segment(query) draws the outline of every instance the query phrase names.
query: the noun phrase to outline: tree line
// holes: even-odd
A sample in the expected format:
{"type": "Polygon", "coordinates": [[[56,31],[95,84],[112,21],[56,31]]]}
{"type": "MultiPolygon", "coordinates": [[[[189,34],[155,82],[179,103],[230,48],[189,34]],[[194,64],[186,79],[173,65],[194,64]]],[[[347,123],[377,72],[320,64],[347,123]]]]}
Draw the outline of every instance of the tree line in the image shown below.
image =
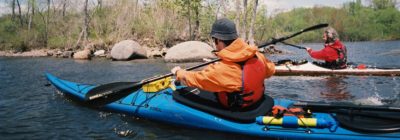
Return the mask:
{"type": "MultiPolygon", "coordinates": [[[[400,40],[400,13],[397,8],[398,2],[394,0],[372,0],[370,6],[364,6],[361,0],[346,3],[340,8],[324,7],[298,8],[272,16],[267,16],[267,9],[265,5],[259,5],[259,0],[238,0],[234,1],[222,0],[159,0],[155,1],[149,0],[81,0],[77,1],[63,0],[5,0],[9,5],[10,13],[0,17],[0,50],[8,50],[23,51],[42,48],[80,49],[89,44],[95,44],[106,48],[121,40],[130,39],[135,40],[149,47],[170,47],[178,42],[192,40],[209,41],[209,35],[212,23],[218,18],[226,17],[235,21],[240,37],[247,39],[251,45],[263,42],[275,37],[280,37],[319,23],[328,23],[338,31],[342,40],[347,41],[390,40],[400,40]]],[[[317,42],[321,40],[322,31],[308,33],[290,40],[295,43],[302,42],[317,42]]]]}

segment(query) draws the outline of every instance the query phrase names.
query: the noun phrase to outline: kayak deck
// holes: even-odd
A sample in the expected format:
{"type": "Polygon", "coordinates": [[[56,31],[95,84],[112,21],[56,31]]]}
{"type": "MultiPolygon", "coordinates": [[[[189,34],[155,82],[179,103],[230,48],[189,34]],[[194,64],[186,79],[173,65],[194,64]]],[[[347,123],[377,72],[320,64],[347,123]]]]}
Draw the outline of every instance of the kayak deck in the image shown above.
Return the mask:
{"type": "MultiPolygon", "coordinates": [[[[323,138],[328,139],[400,139],[400,133],[362,133],[351,131],[342,127],[332,128],[307,128],[303,127],[295,128],[285,128],[281,126],[269,125],[267,130],[265,125],[260,125],[255,122],[251,123],[240,123],[224,119],[220,117],[192,108],[177,102],[172,97],[172,89],[169,88],[155,93],[146,93],[141,90],[137,91],[118,101],[106,105],[101,108],[110,111],[149,119],[162,122],[189,127],[199,128],[219,131],[240,134],[274,138],[293,139],[319,139],[323,138]]],[[[75,83],[60,79],[50,74],[46,74],[47,79],[59,90],[65,94],[75,97],[80,101],[84,101],[85,94],[91,89],[96,87],[92,85],[75,83]]],[[[313,113],[314,117],[317,118],[335,122],[334,114],[324,113],[313,113]]],[[[274,99],[274,104],[286,107],[290,106],[294,101],[283,99],[274,99]]]]}
{"type": "Polygon", "coordinates": [[[314,64],[310,62],[306,62],[308,63],[296,65],[288,64],[284,64],[278,65],[275,67],[276,71],[275,75],[279,76],[296,75],[306,75],[310,76],[329,75],[356,75],[363,76],[361,75],[368,76],[400,76],[400,69],[386,69],[370,68],[360,69],[349,67],[345,69],[330,69],[321,67],[314,64]]]}

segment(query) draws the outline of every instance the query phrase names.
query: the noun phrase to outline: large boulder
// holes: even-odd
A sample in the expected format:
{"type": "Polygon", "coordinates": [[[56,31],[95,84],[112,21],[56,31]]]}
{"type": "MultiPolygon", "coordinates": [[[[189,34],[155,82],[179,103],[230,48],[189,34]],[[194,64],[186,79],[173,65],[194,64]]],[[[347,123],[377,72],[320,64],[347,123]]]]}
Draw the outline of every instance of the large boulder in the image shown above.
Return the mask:
{"type": "Polygon", "coordinates": [[[216,57],[212,52],[212,47],[207,44],[203,42],[197,41],[187,41],[189,42],[184,42],[176,45],[170,48],[167,52],[165,56],[165,61],[170,62],[186,62],[203,61],[203,58],[207,58],[211,59],[216,57]]]}
{"type": "Polygon", "coordinates": [[[111,55],[112,59],[117,60],[128,60],[136,58],[147,58],[146,50],[143,48],[136,42],[132,40],[124,40],[114,45],[111,51],[111,55]]]}

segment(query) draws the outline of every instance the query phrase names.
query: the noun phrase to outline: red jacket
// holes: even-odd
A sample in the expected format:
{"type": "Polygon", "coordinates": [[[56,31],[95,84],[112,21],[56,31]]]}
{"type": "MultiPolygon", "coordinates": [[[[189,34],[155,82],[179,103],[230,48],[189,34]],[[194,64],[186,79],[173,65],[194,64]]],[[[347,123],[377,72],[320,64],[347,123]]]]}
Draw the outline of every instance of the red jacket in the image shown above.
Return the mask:
{"type": "Polygon", "coordinates": [[[336,49],[342,49],[345,48],[343,44],[338,40],[337,40],[332,44],[325,44],[325,48],[319,51],[313,51],[311,48],[308,52],[311,57],[320,60],[325,60],[327,62],[333,62],[339,58],[338,52],[337,51],[336,49]],[[337,48],[335,49],[333,48],[337,48]]]}

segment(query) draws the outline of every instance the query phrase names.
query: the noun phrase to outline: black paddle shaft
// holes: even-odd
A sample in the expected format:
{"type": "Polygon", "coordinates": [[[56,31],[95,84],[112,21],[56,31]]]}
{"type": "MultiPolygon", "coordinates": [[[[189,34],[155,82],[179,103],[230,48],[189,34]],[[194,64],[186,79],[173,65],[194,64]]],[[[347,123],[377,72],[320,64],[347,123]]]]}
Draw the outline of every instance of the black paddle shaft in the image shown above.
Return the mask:
{"type": "Polygon", "coordinates": [[[366,110],[385,111],[391,111],[400,112],[400,107],[382,106],[363,105],[349,105],[341,104],[323,103],[305,102],[298,102],[293,104],[295,106],[299,106],[312,109],[314,109],[312,108],[320,110],[327,109],[325,110],[334,109],[344,109],[361,110],[366,110]]]}
{"type": "Polygon", "coordinates": [[[260,45],[259,46],[258,48],[262,48],[269,45],[278,43],[296,36],[304,32],[306,32],[322,28],[326,27],[330,24],[323,23],[325,24],[320,24],[309,27],[298,32],[288,36],[282,37],[277,39],[273,38],[272,41],[267,42],[260,45]]]}
{"type": "Polygon", "coordinates": [[[304,47],[292,44],[282,41],[281,43],[287,45],[300,49],[302,49],[306,50],[306,48],[304,47]]]}
{"type": "MultiPolygon", "coordinates": [[[[158,77],[154,77],[143,80],[142,80],[141,84],[145,84],[161,79],[171,76],[173,76],[173,73],[168,73],[170,74],[166,74],[158,77]]],[[[222,59],[217,59],[204,63],[194,66],[191,67],[186,69],[185,70],[189,71],[194,69],[198,69],[197,68],[205,66],[210,64],[221,60],[222,59]]]]}
{"type": "MultiPolygon", "coordinates": [[[[104,105],[120,99],[139,89],[143,85],[151,82],[154,81],[168,77],[174,75],[171,73],[162,76],[149,78],[141,81],[142,82],[136,83],[131,85],[111,86],[111,88],[103,88],[108,86],[113,83],[102,85],[94,88],[87,93],[85,98],[88,102],[92,102],[98,106],[104,105]],[[102,101],[100,102],[96,102],[96,100],[102,101]]],[[[328,26],[328,24],[319,24],[307,28],[295,33],[291,35],[272,40],[262,44],[257,48],[262,48],[269,45],[278,43],[291,38],[305,32],[322,28],[328,26]]],[[[216,59],[209,62],[203,63],[199,65],[188,68],[185,70],[192,70],[197,68],[202,67],[207,65],[222,60],[220,59],[216,59]]]]}
{"type": "MultiPolygon", "coordinates": [[[[99,86],[89,91],[86,95],[86,99],[90,101],[99,99],[100,100],[105,100],[100,98],[109,98],[108,100],[112,99],[111,98],[106,96],[113,96],[113,94],[117,95],[118,93],[118,97],[123,97],[126,95],[121,95],[121,93],[127,94],[131,94],[130,93],[126,91],[134,91],[138,89],[144,85],[154,81],[162,79],[174,75],[171,73],[160,76],[154,77],[153,77],[146,79],[145,79],[138,83],[126,84],[126,82],[123,82],[125,84],[120,84],[121,82],[115,83],[111,83],[99,86]]],[[[198,65],[185,69],[186,70],[191,70],[208,65],[208,64],[216,62],[220,60],[221,59],[217,59],[198,65]]],[[[98,104],[107,103],[109,102],[103,101],[99,102],[91,102],[94,104],[98,104]]]]}

